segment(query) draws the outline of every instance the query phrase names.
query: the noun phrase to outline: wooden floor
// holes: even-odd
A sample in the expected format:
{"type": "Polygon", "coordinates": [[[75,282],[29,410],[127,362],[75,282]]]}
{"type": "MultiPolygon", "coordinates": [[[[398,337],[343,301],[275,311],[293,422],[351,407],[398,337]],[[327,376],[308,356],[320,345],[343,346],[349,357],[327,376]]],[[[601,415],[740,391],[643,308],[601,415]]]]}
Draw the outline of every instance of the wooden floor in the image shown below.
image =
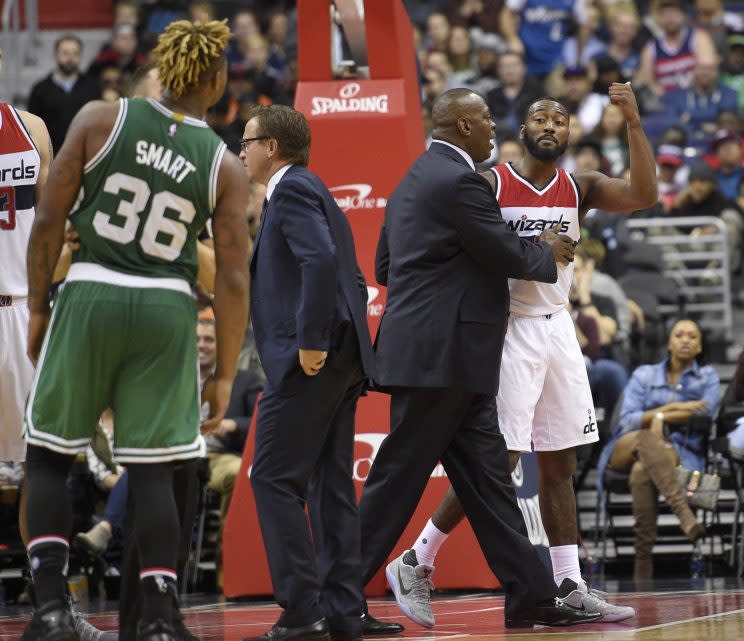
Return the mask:
{"type": "MultiPolygon", "coordinates": [[[[406,625],[405,633],[393,639],[437,640],[467,637],[479,641],[494,641],[507,638],[511,641],[520,639],[560,641],[573,638],[583,641],[683,641],[744,641],[744,588],[731,588],[614,594],[611,600],[619,604],[632,605],[636,610],[637,616],[622,623],[585,625],[568,628],[540,628],[505,631],[503,623],[503,596],[479,595],[435,598],[433,606],[438,625],[432,630],[426,630],[405,619],[392,601],[370,601],[371,613],[382,619],[399,621],[406,625]]],[[[278,615],[278,607],[270,605],[205,603],[186,608],[185,618],[190,628],[204,641],[238,641],[243,637],[261,634],[274,623],[278,615]]],[[[0,609],[5,615],[0,618],[0,640],[5,641],[18,641],[27,617],[0,609]]],[[[89,615],[89,620],[101,629],[116,630],[117,615],[105,612],[89,615]]]]}

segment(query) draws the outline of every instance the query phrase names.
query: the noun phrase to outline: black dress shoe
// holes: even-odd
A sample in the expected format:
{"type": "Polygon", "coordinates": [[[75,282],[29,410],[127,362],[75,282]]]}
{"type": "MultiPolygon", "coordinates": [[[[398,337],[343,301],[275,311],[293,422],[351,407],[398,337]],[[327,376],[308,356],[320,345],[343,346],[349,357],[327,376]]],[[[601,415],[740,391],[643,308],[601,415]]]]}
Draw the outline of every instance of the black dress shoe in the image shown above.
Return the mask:
{"type": "Polygon", "coordinates": [[[368,613],[362,614],[363,632],[363,636],[376,635],[383,635],[400,633],[404,631],[404,626],[398,623],[392,622],[389,623],[380,621],[372,616],[368,613]]]}
{"type": "Polygon", "coordinates": [[[535,625],[556,626],[567,626],[596,621],[602,616],[600,613],[588,612],[574,608],[565,604],[561,599],[555,598],[554,600],[523,609],[505,616],[505,627],[510,628],[518,628],[531,627],[535,625]]]}
{"type": "Polygon", "coordinates": [[[47,603],[35,610],[31,619],[22,636],[20,641],[78,641],[78,637],[74,629],[72,614],[67,602],[55,600],[47,603]]]}
{"type": "Polygon", "coordinates": [[[361,633],[355,633],[347,631],[332,630],[331,631],[331,641],[363,641],[363,637],[361,633]]]}
{"type": "Polygon", "coordinates": [[[264,635],[246,638],[241,641],[331,641],[331,635],[327,620],[323,618],[309,625],[293,627],[285,627],[276,625],[264,635]]]}
{"type": "Polygon", "coordinates": [[[154,619],[156,620],[146,622],[142,621],[137,625],[136,641],[177,641],[177,637],[173,626],[169,623],[162,619],[154,619]]]}

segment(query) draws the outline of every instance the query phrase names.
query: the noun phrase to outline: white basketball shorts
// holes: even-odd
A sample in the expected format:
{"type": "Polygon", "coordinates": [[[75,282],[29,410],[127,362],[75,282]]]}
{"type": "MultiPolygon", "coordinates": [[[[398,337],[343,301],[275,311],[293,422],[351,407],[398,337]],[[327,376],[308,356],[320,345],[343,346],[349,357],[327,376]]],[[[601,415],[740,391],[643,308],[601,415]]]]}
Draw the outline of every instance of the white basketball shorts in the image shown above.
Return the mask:
{"type": "Polygon", "coordinates": [[[584,359],[577,340],[573,322],[566,309],[549,316],[526,317],[510,314],[507,327],[500,371],[500,383],[497,401],[499,423],[509,451],[556,451],[598,441],[598,435],[593,402],[584,359]]]}
{"type": "Polygon", "coordinates": [[[32,381],[34,368],[26,352],[28,331],[29,311],[26,298],[13,300],[9,306],[0,306],[0,461],[24,462],[26,449],[22,433],[25,405],[32,381]]]}

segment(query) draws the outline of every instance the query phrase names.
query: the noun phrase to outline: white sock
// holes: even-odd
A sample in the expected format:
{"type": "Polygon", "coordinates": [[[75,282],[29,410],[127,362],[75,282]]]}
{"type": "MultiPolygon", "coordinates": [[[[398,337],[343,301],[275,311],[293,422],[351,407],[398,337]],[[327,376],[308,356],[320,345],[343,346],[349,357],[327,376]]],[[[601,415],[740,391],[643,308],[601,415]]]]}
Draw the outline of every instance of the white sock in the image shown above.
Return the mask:
{"type": "Polygon", "coordinates": [[[433,566],[437,554],[440,547],[449,535],[440,531],[433,523],[430,518],[418,538],[412,549],[415,551],[418,563],[433,566]]]}
{"type": "Polygon", "coordinates": [[[559,587],[565,578],[569,578],[578,584],[582,581],[578,552],[578,545],[573,545],[551,546],[549,549],[555,582],[559,587]]]}

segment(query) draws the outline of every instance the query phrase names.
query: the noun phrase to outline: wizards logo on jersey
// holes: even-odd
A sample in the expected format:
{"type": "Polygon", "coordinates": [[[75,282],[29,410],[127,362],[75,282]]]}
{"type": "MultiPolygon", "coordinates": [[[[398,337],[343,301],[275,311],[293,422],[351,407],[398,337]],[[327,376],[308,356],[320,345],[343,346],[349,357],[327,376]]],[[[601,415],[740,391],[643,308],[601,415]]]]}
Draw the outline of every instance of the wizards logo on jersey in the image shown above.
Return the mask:
{"type": "Polygon", "coordinates": [[[541,232],[547,227],[554,226],[552,230],[556,233],[566,233],[569,229],[569,221],[564,219],[563,213],[558,220],[549,220],[537,218],[529,218],[525,212],[519,219],[506,221],[507,227],[513,231],[519,232],[530,231],[536,231],[541,232]]]}

